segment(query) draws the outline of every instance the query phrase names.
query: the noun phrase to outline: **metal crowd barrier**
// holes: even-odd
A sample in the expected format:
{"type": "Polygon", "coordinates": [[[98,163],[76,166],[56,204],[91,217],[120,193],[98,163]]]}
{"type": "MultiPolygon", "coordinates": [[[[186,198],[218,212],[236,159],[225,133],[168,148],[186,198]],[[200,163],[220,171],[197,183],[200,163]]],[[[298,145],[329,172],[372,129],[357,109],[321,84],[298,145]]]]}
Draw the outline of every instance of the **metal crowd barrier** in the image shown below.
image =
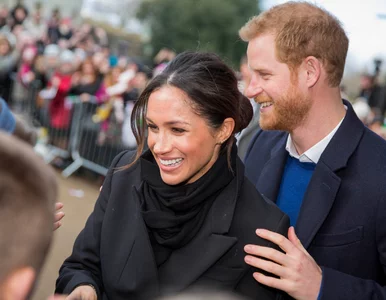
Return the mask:
{"type": "Polygon", "coordinates": [[[108,118],[104,120],[100,120],[101,110],[101,106],[97,104],[94,96],[91,101],[87,102],[75,101],[73,120],[73,124],[76,129],[71,139],[71,155],[73,162],[61,173],[65,177],[69,177],[82,166],[101,175],[106,175],[109,167],[114,157],[126,148],[122,142],[122,122],[117,120],[113,111],[110,112],[108,118]]]}
{"type": "Polygon", "coordinates": [[[70,176],[81,167],[91,170],[101,175],[105,176],[114,157],[119,153],[125,149],[130,148],[134,149],[133,145],[126,147],[122,141],[122,130],[123,122],[122,118],[117,118],[116,114],[112,108],[109,113],[108,117],[100,118],[101,112],[101,105],[97,103],[96,99],[92,96],[88,102],[82,102],[78,96],[67,96],[63,102],[59,103],[53,103],[52,100],[44,100],[39,97],[39,93],[41,86],[40,82],[35,82],[27,86],[22,86],[15,75],[13,81],[11,92],[11,99],[10,106],[16,112],[28,117],[33,125],[43,131],[46,136],[46,141],[37,145],[41,149],[45,149],[41,153],[46,163],[54,163],[56,158],[60,158],[64,160],[70,160],[71,162],[62,172],[62,176],[66,177],[70,176]]]}

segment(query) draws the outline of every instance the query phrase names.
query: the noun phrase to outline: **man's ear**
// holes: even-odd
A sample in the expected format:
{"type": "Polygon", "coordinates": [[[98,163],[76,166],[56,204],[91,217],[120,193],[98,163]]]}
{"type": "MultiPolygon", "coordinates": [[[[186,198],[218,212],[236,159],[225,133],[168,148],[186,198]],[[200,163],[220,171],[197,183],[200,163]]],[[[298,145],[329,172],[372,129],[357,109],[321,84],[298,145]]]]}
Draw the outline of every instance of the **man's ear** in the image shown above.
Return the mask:
{"type": "Polygon", "coordinates": [[[27,298],[30,293],[34,283],[36,276],[35,270],[31,267],[21,267],[14,271],[9,275],[5,279],[0,288],[2,296],[4,300],[23,300],[27,299],[27,298]]]}
{"type": "Polygon", "coordinates": [[[308,56],[304,61],[304,69],[306,76],[306,83],[309,88],[314,86],[318,81],[321,75],[322,67],[320,60],[313,56],[308,56]]]}
{"type": "Polygon", "coordinates": [[[233,118],[226,118],[221,126],[217,135],[217,143],[219,144],[223,144],[232,134],[235,126],[235,122],[233,118]]]}

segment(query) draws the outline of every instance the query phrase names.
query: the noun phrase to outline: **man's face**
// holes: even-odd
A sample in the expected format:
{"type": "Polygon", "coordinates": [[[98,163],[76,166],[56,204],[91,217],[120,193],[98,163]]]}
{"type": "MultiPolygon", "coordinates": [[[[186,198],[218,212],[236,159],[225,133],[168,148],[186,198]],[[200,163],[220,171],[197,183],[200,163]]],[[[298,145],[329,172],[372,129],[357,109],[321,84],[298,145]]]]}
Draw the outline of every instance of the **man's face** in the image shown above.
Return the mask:
{"type": "Polygon", "coordinates": [[[302,88],[297,79],[297,74],[293,74],[291,79],[291,71],[287,64],[278,61],[275,54],[275,37],[271,34],[264,34],[252,39],[249,43],[247,53],[249,65],[251,72],[251,81],[245,93],[248,98],[253,98],[260,106],[260,125],[263,130],[282,130],[291,132],[301,125],[308,113],[311,107],[311,101],[308,99],[305,87],[302,88]]]}

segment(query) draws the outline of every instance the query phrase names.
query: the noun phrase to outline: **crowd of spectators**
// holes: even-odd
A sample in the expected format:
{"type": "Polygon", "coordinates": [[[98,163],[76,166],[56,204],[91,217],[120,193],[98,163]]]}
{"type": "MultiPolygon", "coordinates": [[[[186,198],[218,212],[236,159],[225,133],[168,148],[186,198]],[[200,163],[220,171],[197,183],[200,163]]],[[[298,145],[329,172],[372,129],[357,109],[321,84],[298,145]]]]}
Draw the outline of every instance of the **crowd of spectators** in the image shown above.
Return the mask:
{"type": "MultiPolygon", "coordinates": [[[[31,13],[23,4],[19,4],[12,8],[8,8],[4,6],[0,8],[0,95],[9,105],[13,109],[22,111],[31,106],[38,110],[36,120],[54,134],[60,133],[68,137],[68,132],[71,126],[72,118],[72,108],[68,101],[75,98],[79,101],[93,103],[95,108],[92,119],[99,127],[96,143],[101,145],[117,139],[127,147],[135,147],[136,143],[132,134],[127,132],[131,130],[129,119],[134,102],[152,75],[152,71],[139,60],[128,56],[117,56],[110,46],[108,34],[103,28],[93,26],[87,23],[76,24],[71,18],[61,16],[60,9],[54,9],[48,18],[44,17],[43,7],[37,5],[31,13]]],[[[63,143],[60,147],[67,147],[63,143]]]]}
{"type": "Polygon", "coordinates": [[[373,73],[363,73],[360,77],[360,89],[357,97],[354,102],[353,107],[356,113],[363,123],[380,136],[386,139],[385,115],[386,111],[386,85],[382,84],[380,79],[379,68],[373,73]]]}

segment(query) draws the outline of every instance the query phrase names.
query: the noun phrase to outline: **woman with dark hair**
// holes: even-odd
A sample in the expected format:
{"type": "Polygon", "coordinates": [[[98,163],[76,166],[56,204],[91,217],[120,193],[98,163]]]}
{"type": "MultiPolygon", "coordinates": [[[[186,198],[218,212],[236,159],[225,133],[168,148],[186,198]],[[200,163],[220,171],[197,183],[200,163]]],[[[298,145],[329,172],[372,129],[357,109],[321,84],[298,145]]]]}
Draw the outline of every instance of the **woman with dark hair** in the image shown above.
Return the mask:
{"type": "Polygon", "coordinates": [[[178,293],[185,290],[199,288],[227,290],[256,299],[276,299],[277,292],[257,283],[252,276],[255,271],[244,262],[244,246],[251,243],[269,247],[273,245],[257,237],[254,230],[264,228],[286,235],[290,220],[276,206],[262,197],[244,176],[244,165],[238,157],[234,136],[248,125],[252,117],[252,108],[248,99],[239,92],[234,72],[214,54],[185,52],[170,62],[166,69],[149,83],[138,99],[132,114],[132,128],[139,146],[135,154],[125,151],[115,158],[109,171],[93,212],[75,243],[72,255],[62,264],[56,284],[56,293],[69,294],[68,299],[150,299],[157,296],[178,293]],[[146,134],[149,150],[144,152],[146,134]]]}

